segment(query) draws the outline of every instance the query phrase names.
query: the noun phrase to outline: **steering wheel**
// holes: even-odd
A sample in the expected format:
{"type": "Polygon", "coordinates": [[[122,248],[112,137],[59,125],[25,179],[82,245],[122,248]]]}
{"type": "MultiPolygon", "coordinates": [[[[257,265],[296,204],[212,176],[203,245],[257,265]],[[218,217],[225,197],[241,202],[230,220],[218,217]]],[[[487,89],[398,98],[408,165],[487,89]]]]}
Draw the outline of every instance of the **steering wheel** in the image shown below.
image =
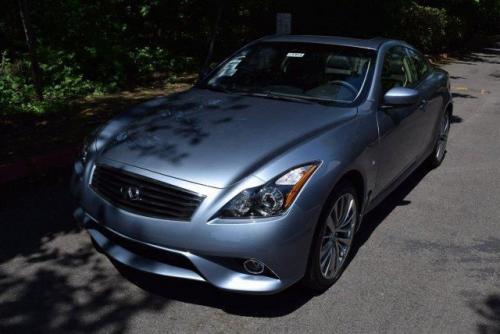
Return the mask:
{"type": "Polygon", "coordinates": [[[329,81],[328,84],[334,84],[346,87],[347,88],[352,92],[354,93],[354,95],[355,97],[358,93],[358,89],[357,89],[351,84],[345,81],[341,80],[331,80],[333,81],[329,81]]]}

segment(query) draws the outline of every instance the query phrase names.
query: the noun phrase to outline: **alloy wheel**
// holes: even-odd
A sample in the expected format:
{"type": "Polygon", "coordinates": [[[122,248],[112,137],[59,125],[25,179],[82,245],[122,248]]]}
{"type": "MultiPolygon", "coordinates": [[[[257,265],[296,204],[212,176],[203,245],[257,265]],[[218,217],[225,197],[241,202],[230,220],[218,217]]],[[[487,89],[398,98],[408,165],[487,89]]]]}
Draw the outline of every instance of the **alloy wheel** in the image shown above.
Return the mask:
{"type": "Polygon", "coordinates": [[[349,193],[345,193],[337,199],[328,217],[321,240],[319,263],[321,274],[326,279],[332,279],[339,273],[346,259],[352,244],[357,217],[357,209],[356,202],[353,195],[349,193]]]}
{"type": "Polygon", "coordinates": [[[437,145],[436,153],[436,160],[439,161],[443,160],[446,150],[447,141],[450,127],[450,117],[449,113],[445,113],[441,121],[440,128],[440,132],[437,145]]]}

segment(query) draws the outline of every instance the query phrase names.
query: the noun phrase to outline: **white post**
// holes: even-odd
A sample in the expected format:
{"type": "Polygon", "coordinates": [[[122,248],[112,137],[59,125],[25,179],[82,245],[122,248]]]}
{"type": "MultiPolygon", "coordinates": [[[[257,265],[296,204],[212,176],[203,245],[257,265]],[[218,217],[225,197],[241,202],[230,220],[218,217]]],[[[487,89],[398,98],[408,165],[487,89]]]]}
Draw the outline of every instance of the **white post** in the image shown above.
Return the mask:
{"type": "Polygon", "coordinates": [[[290,34],[291,32],[291,23],[292,17],[291,13],[277,13],[276,18],[276,34],[290,34]]]}

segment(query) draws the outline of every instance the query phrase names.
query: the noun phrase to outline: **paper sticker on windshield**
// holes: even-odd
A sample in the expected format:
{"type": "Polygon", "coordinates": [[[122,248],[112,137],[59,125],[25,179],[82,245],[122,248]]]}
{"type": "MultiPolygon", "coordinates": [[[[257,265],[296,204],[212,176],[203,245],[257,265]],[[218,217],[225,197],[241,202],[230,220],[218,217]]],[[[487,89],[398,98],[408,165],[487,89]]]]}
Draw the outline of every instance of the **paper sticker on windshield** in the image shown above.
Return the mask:
{"type": "Polygon", "coordinates": [[[236,73],[237,69],[238,66],[245,57],[245,55],[242,55],[228,62],[224,67],[221,72],[221,76],[232,76],[236,73]]]}
{"type": "Polygon", "coordinates": [[[287,56],[288,57],[302,58],[304,55],[304,53],[288,53],[287,56]]]}

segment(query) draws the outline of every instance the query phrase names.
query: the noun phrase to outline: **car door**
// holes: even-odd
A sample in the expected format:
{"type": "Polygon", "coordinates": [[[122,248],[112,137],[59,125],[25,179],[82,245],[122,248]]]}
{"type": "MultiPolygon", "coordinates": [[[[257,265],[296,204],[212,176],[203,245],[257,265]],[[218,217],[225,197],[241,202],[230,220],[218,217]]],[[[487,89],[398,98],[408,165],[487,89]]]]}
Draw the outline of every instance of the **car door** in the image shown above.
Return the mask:
{"type": "Polygon", "coordinates": [[[439,91],[440,81],[436,79],[431,66],[422,54],[415,50],[411,49],[407,49],[408,54],[412,62],[411,62],[417,75],[418,83],[415,88],[418,90],[422,100],[422,112],[423,114],[419,121],[419,131],[420,153],[423,154],[427,152],[429,148],[433,146],[434,142],[436,128],[443,105],[443,98],[439,91]]]}
{"type": "Polygon", "coordinates": [[[396,46],[389,49],[384,56],[383,68],[381,78],[381,91],[380,106],[377,112],[377,118],[379,129],[379,151],[377,181],[375,188],[375,195],[391,185],[399,176],[416,162],[421,146],[423,105],[419,103],[409,106],[383,108],[383,97],[388,90],[395,87],[415,88],[418,84],[418,78],[405,47],[401,46],[396,46]]]}

